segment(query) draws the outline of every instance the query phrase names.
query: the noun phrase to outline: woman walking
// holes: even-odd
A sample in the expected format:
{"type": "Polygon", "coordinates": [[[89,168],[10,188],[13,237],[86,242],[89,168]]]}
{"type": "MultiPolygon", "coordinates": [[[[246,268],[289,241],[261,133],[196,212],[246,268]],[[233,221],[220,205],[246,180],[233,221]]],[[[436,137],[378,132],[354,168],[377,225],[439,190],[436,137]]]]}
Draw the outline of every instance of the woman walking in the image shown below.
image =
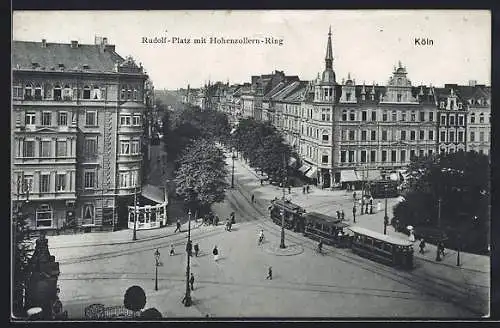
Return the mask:
{"type": "Polygon", "coordinates": [[[219,257],[219,253],[216,245],[213,250],[214,260],[216,262],[218,261],[219,257]]]}

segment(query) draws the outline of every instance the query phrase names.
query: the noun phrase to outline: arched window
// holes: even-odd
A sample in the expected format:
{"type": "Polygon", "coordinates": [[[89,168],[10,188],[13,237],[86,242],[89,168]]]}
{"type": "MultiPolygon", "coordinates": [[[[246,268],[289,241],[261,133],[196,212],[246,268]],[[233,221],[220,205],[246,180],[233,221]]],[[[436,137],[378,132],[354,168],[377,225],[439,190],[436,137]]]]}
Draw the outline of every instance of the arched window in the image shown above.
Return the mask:
{"type": "Polygon", "coordinates": [[[93,90],[92,91],[92,98],[93,100],[97,100],[101,99],[101,91],[99,87],[98,86],[94,86],[93,90]]]}
{"type": "Polygon", "coordinates": [[[322,141],[325,142],[329,142],[329,135],[328,131],[324,130],[322,132],[322,141]]]}
{"type": "Polygon", "coordinates": [[[72,89],[69,85],[65,85],[64,87],[63,94],[63,99],[66,100],[71,100],[72,98],[72,89]]]}
{"type": "Polygon", "coordinates": [[[124,85],[121,90],[120,98],[121,100],[125,100],[126,94],[126,90],[124,85]]]}
{"type": "Polygon", "coordinates": [[[350,116],[349,120],[352,121],[356,120],[355,119],[355,114],[354,110],[351,110],[350,112],[350,116]]]}
{"type": "Polygon", "coordinates": [[[484,113],[480,113],[479,118],[479,123],[484,123],[484,113]]]}
{"type": "Polygon", "coordinates": [[[89,86],[87,84],[85,87],[84,85],[83,94],[83,99],[91,99],[91,91],[89,86]]]}
{"type": "Polygon", "coordinates": [[[62,90],[60,85],[58,84],[57,83],[54,87],[53,96],[54,100],[61,100],[62,98],[62,90]]]}
{"type": "Polygon", "coordinates": [[[392,121],[397,121],[397,113],[394,109],[392,112],[392,121]]]}
{"type": "Polygon", "coordinates": [[[400,85],[402,85],[403,81],[402,82],[402,78],[398,78],[397,80],[397,84],[400,85]]]}
{"type": "Polygon", "coordinates": [[[42,86],[41,88],[40,84],[36,84],[35,87],[34,94],[34,98],[37,100],[41,100],[42,98],[42,86]]]}
{"type": "Polygon", "coordinates": [[[138,90],[134,88],[133,91],[133,100],[137,101],[138,99],[138,90]]]}
{"type": "Polygon", "coordinates": [[[33,96],[33,94],[32,85],[28,83],[25,87],[24,99],[27,100],[31,100],[33,96]]]}
{"type": "Polygon", "coordinates": [[[129,84],[127,91],[127,100],[131,100],[132,98],[132,90],[130,85],[129,84]]]}
{"type": "Polygon", "coordinates": [[[470,116],[470,123],[475,123],[475,113],[471,113],[470,116]]]}

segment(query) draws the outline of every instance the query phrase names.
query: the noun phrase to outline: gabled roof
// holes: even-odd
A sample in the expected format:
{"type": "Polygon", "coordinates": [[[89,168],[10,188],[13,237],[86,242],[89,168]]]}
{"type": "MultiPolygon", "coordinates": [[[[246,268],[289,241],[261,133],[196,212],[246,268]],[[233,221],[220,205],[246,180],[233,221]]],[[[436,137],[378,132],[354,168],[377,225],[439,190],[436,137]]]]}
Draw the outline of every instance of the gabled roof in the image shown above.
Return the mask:
{"type": "Polygon", "coordinates": [[[292,83],[294,86],[293,90],[284,97],[285,102],[286,101],[295,102],[299,102],[303,100],[304,100],[306,88],[308,83],[308,81],[298,81],[292,83]]]}
{"type": "Polygon", "coordinates": [[[40,70],[50,71],[53,70],[59,71],[62,63],[65,71],[78,70],[105,72],[115,72],[115,64],[120,64],[126,60],[114,51],[114,46],[107,46],[80,44],[76,47],[72,47],[71,44],[50,43],[46,43],[46,47],[42,47],[42,42],[20,41],[12,41],[12,67],[16,69],[33,69],[33,64],[37,64],[40,70]],[[88,64],[88,68],[83,67],[88,64]]]}
{"type": "Polygon", "coordinates": [[[266,93],[264,95],[264,99],[270,99],[273,97],[283,89],[287,86],[288,83],[285,81],[280,81],[276,86],[266,93]]]}

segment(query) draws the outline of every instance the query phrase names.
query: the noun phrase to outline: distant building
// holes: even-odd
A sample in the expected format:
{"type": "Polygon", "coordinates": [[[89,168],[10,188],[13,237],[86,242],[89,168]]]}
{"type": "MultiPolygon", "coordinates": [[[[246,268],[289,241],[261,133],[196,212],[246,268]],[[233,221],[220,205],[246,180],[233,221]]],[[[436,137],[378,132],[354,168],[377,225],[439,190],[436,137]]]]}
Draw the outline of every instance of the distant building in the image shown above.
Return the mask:
{"type": "Polygon", "coordinates": [[[120,226],[127,226],[127,206],[132,205],[133,195],[140,192],[142,173],[141,168],[145,118],[148,106],[152,106],[151,97],[152,85],[141,65],[137,65],[131,57],[124,58],[115,51],[115,46],[108,44],[107,39],[96,37],[95,44],[80,44],[76,41],[66,44],[38,42],[14,41],[12,45],[13,85],[12,114],[12,199],[22,201],[29,199],[22,209],[31,219],[30,225],[36,229],[56,229],[68,226],[84,227],[88,230],[110,229],[120,226]]]}

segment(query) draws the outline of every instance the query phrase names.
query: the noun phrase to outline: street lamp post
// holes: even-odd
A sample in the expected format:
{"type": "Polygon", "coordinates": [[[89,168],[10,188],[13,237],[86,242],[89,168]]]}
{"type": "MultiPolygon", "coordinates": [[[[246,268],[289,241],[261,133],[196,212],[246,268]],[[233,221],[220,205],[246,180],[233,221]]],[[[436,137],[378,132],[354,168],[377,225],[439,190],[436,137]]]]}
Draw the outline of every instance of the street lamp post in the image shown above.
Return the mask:
{"type": "Polygon", "coordinates": [[[461,240],[461,236],[462,235],[458,234],[457,243],[458,241],[457,250],[457,259],[456,266],[460,266],[460,256],[461,240]]]}
{"type": "MultiPolygon", "coordinates": [[[[183,300],[184,306],[188,307],[192,305],[192,301],[190,293],[189,283],[190,273],[190,255],[188,249],[187,250],[187,257],[186,278],[186,289],[185,296],[183,300]]],[[[190,228],[191,214],[191,210],[189,210],[188,215],[188,239],[187,244],[189,248],[189,246],[191,242],[190,237],[190,228]]]]}
{"type": "Polygon", "coordinates": [[[133,241],[136,241],[137,239],[136,230],[138,229],[136,228],[137,222],[137,187],[135,187],[134,190],[134,220],[133,237],[133,241]]]}
{"type": "Polygon", "coordinates": [[[160,253],[158,249],[157,248],[154,254],[155,260],[155,291],[158,291],[158,267],[160,262],[159,261],[160,257],[160,253]]]}
{"type": "Polygon", "coordinates": [[[232,167],[231,184],[231,188],[234,188],[234,166],[235,158],[234,149],[233,147],[232,156],[232,167]]]}
{"type": "Polygon", "coordinates": [[[387,213],[387,181],[384,185],[384,190],[385,202],[385,206],[384,223],[384,235],[386,234],[387,226],[389,222],[387,221],[389,221],[387,213]]]}
{"type": "MultiPolygon", "coordinates": [[[[281,213],[281,219],[282,217],[281,224],[281,237],[280,248],[284,249],[285,247],[286,249],[285,240],[285,232],[284,228],[285,222],[285,212],[282,208],[281,213]]],[[[282,186],[282,197],[284,203],[285,201],[285,188],[286,174],[285,174],[283,179],[282,186]]],[[[285,159],[285,155],[283,152],[283,157],[284,165],[286,165],[285,159]]],[[[286,166],[284,166],[284,169],[286,169],[286,166]]]]}

